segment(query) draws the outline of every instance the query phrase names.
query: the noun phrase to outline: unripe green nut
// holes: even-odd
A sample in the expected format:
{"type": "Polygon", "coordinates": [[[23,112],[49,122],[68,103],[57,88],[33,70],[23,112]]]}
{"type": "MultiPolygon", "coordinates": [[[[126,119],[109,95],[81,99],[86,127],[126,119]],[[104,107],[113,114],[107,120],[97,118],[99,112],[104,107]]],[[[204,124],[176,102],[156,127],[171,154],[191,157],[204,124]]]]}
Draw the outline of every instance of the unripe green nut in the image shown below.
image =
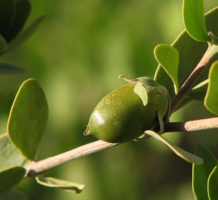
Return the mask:
{"type": "Polygon", "coordinates": [[[114,142],[118,143],[127,141],[138,137],[143,134],[145,130],[151,129],[156,123],[161,120],[166,116],[169,111],[169,95],[167,91],[164,87],[160,85],[152,79],[148,77],[143,77],[132,80],[125,77],[123,78],[131,83],[129,83],[120,88],[113,91],[104,97],[97,105],[93,111],[90,117],[88,125],[84,135],[93,135],[99,139],[109,142],[114,142]]]}

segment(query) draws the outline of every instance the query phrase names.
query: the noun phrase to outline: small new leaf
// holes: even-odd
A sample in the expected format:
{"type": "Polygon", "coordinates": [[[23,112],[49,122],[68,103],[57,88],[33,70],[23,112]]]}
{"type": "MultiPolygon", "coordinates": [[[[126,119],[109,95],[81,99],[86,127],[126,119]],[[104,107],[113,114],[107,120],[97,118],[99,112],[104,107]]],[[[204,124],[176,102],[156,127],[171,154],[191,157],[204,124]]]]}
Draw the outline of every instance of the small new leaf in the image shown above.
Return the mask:
{"type": "Polygon", "coordinates": [[[36,181],[40,184],[44,186],[54,188],[66,190],[71,191],[77,193],[79,193],[84,189],[85,185],[72,182],[58,179],[56,178],[51,177],[47,177],[39,176],[40,177],[36,177],[36,181]]]}
{"type": "Polygon", "coordinates": [[[149,130],[144,132],[148,135],[149,135],[158,140],[164,144],[168,147],[176,154],[180,157],[188,162],[198,164],[202,164],[203,162],[203,160],[199,157],[191,153],[186,151],[175,145],[171,143],[157,133],[153,131],[149,130]]]}
{"type": "Polygon", "coordinates": [[[197,41],[206,42],[210,40],[208,36],[206,25],[205,21],[204,10],[203,0],[184,0],[183,9],[183,14],[184,22],[186,29],[186,30],[191,37],[197,41]]]}
{"type": "Polygon", "coordinates": [[[10,189],[16,185],[22,180],[24,176],[26,171],[25,170],[23,167],[14,166],[9,168],[3,169],[0,170],[0,193],[1,193],[10,189]]]}
{"type": "Polygon", "coordinates": [[[8,121],[8,133],[10,138],[15,145],[20,151],[27,159],[33,160],[37,150],[47,123],[48,115],[48,107],[45,95],[43,91],[38,83],[35,79],[29,79],[24,81],[19,90],[16,96],[11,109],[8,121]]]}
{"type": "Polygon", "coordinates": [[[172,80],[174,84],[175,93],[179,92],[178,91],[178,72],[179,58],[179,54],[176,48],[166,44],[160,44],[155,47],[154,52],[155,58],[168,74],[172,80]]]}
{"type": "Polygon", "coordinates": [[[216,61],[211,67],[209,74],[209,82],[207,92],[204,100],[204,104],[207,109],[211,112],[217,115],[218,115],[218,103],[217,99],[218,89],[217,85],[218,69],[218,61],[216,61]]]}
{"type": "Polygon", "coordinates": [[[196,154],[197,155],[203,158],[204,162],[202,165],[199,165],[193,164],[192,178],[192,182],[193,192],[196,199],[201,200],[208,200],[207,183],[209,175],[213,169],[217,164],[216,158],[214,156],[207,148],[202,145],[198,145],[195,152],[196,154]]]}
{"type": "Polygon", "coordinates": [[[140,97],[142,101],[144,106],[146,106],[148,102],[148,94],[146,90],[146,89],[141,82],[140,82],[136,83],[136,84],[134,88],[134,92],[140,97]]]}
{"type": "Polygon", "coordinates": [[[208,181],[208,194],[209,200],[214,200],[218,199],[218,189],[217,191],[218,185],[218,166],[214,167],[214,168],[209,176],[208,181]]]}

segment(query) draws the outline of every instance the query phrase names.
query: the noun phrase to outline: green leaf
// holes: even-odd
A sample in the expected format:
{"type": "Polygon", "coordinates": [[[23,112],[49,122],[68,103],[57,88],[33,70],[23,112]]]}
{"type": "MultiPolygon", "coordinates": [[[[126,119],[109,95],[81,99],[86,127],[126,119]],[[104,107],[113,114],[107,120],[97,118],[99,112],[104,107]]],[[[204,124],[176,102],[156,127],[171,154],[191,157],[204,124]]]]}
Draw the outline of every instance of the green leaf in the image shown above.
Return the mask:
{"type": "Polygon", "coordinates": [[[172,80],[174,84],[175,93],[179,92],[178,91],[178,73],[179,55],[177,49],[169,45],[165,44],[160,44],[155,47],[154,52],[155,58],[168,74],[172,80]]]}
{"type": "Polygon", "coordinates": [[[205,98],[204,104],[209,111],[217,115],[218,115],[218,103],[217,99],[218,89],[217,85],[218,71],[218,61],[216,61],[211,67],[209,74],[209,80],[208,89],[205,98]]]}
{"type": "Polygon", "coordinates": [[[10,64],[0,63],[0,74],[6,74],[11,73],[9,74],[14,73],[19,73],[23,72],[23,69],[20,68],[14,65],[10,64]]]}
{"type": "Polygon", "coordinates": [[[0,55],[3,54],[3,53],[6,49],[8,45],[7,46],[7,42],[4,37],[0,34],[0,55]]]}
{"type": "Polygon", "coordinates": [[[209,176],[208,181],[208,192],[209,200],[217,200],[218,198],[218,188],[217,190],[218,186],[218,166],[214,167],[214,168],[209,176]]]}
{"type": "Polygon", "coordinates": [[[35,79],[29,79],[24,81],[19,90],[16,96],[11,109],[8,122],[8,133],[12,141],[15,145],[27,159],[33,160],[37,150],[47,123],[48,115],[48,107],[47,103],[46,98],[43,91],[38,83],[35,79]]]}
{"type": "Polygon", "coordinates": [[[10,168],[2,169],[0,171],[0,193],[1,193],[10,189],[19,183],[23,178],[26,172],[24,168],[22,167],[15,166],[10,168]]]}
{"type": "Polygon", "coordinates": [[[30,4],[29,0],[16,0],[15,4],[16,10],[13,24],[9,35],[8,38],[9,42],[11,40],[20,32],[24,25],[30,13],[31,8],[31,4],[30,4]]]}
{"type": "Polygon", "coordinates": [[[216,159],[213,155],[207,148],[202,145],[198,145],[196,148],[196,155],[197,155],[203,158],[204,162],[202,165],[199,165],[193,164],[192,178],[192,182],[193,192],[196,199],[201,200],[206,200],[208,199],[207,190],[207,183],[208,177],[215,165],[217,165],[217,163],[216,159]]]}
{"type": "Polygon", "coordinates": [[[210,40],[208,36],[207,31],[204,14],[204,9],[203,0],[184,0],[183,9],[183,14],[184,22],[186,29],[186,30],[192,38],[198,41],[205,42],[210,40]]]}
{"type": "Polygon", "coordinates": [[[7,134],[2,134],[0,137],[0,169],[5,168],[12,166],[21,166],[25,161],[25,159],[19,152],[11,142],[7,134]]]}
{"type": "Polygon", "coordinates": [[[8,35],[10,32],[11,27],[14,19],[15,11],[15,5],[14,0],[0,0],[0,33],[7,41],[8,39],[8,35]]]}
{"type": "Polygon", "coordinates": [[[139,82],[139,83],[136,84],[134,88],[134,92],[140,97],[142,101],[144,106],[146,106],[148,102],[148,95],[146,89],[143,85],[143,84],[139,82]]]}
{"type": "Polygon", "coordinates": [[[47,187],[55,188],[71,191],[78,193],[79,193],[84,189],[85,185],[72,182],[58,179],[52,177],[48,177],[38,176],[40,177],[36,177],[36,181],[40,184],[47,187]]]}
{"type": "Polygon", "coordinates": [[[31,24],[19,35],[11,42],[7,50],[11,50],[22,44],[24,42],[37,30],[42,21],[45,17],[44,15],[38,18],[31,24]]]}
{"type": "Polygon", "coordinates": [[[149,135],[158,140],[164,144],[168,147],[176,154],[180,157],[188,162],[193,163],[199,164],[203,163],[203,160],[199,157],[191,153],[186,151],[175,145],[171,143],[157,133],[153,131],[149,130],[150,131],[145,131],[146,134],[149,135]]]}
{"type": "MultiPolygon", "coordinates": [[[[208,47],[207,43],[204,43],[198,42],[193,39],[184,31],[178,37],[173,43],[172,46],[176,48],[179,53],[178,79],[179,88],[181,86],[199,62],[204,54],[208,47]]],[[[175,96],[175,92],[172,80],[162,67],[159,65],[156,71],[155,76],[155,80],[162,85],[164,85],[168,90],[172,100],[175,96]]],[[[218,28],[217,24],[218,18],[218,7],[217,7],[210,11],[206,14],[206,22],[208,29],[208,30],[212,31],[215,35],[218,35],[218,28]]],[[[201,82],[207,79],[208,75],[209,65],[207,66],[195,83],[196,85],[201,82]]],[[[192,98],[189,98],[186,102],[186,103],[190,102],[192,98]]],[[[197,93],[194,94],[197,95],[197,93]]]]}
{"type": "Polygon", "coordinates": [[[28,199],[25,194],[19,191],[14,190],[11,190],[7,191],[3,193],[0,194],[0,200],[28,200],[28,199]]]}

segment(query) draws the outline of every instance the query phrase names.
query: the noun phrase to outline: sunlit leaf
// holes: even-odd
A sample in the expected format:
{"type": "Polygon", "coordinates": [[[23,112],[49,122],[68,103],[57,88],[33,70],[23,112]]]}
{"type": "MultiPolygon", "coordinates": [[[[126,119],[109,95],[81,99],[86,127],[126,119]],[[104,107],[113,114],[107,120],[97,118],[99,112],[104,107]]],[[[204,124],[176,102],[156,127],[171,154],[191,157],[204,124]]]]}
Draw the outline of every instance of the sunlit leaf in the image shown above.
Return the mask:
{"type": "Polygon", "coordinates": [[[14,18],[14,20],[8,39],[9,37],[9,40],[13,39],[21,30],[23,27],[30,13],[31,8],[31,4],[30,4],[29,0],[16,0],[15,3],[16,10],[14,18]]]}
{"type": "Polygon", "coordinates": [[[14,166],[9,168],[3,169],[0,170],[0,193],[1,193],[10,189],[16,185],[22,180],[24,176],[26,171],[25,170],[23,167],[14,166]]]}
{"type": "Polygon", "coordinates": [[[216,158],[213,155],[207,148],[202,145],[198,145],[196,149],[196,155],[197,155],[203,158],[204,162],[202,165],[199,165],[193,164],[192,181],[193,192],[196,199],[201,200],[206,200],[208,199],[207,188],[207,183],[208,177],[211,172],[213,169],[217,164],[216,158]]]}
{"type": "Polygon", "coordinates": [[[0,64],[0,74],[6,74],[11,73],[9,74],[14,73],[19,73],[23,72],[23,69],[20,68],[16,66],[11,64],[1,63],[0,64]]]}
{"type": "Polygon", "coordinates": [[[169,45],[164,44],[160,44],[155,47],[154,52],[155,58],[168,74],[172,80],[174,84],[175,91],[177,94],[178,90],[178,72],[179,56],[178,51],[173,47],[169,45]]]}
{"type": "Polygon", "coordinates": [[[11,142],[7,134],[4,134],[0,136],[0,169],[5,168],[12,166],[20,166],[24,163],[25,159],[19,152],[11,142]]]}
{"type": "Polygon", "coordinates": [[[214,167],[214,168],[209,176],[208,181],[208,194],[209,200],[217,200],[218,198],[218,188],[217,190],[218,186],[218,166],[214,167]]]}
{"type": "Polygon", "coordinates": [[[45,17],[43,16],[41,16],[38,18],[31,24],[22,32],[12,41],[8,47],[7,51],[8,50],[10,50],[15,48],[20,45],[30,37],[38,28],[42,21],[45,17]]]}
{"type": "Polygon", "coordinates": [[[84,189],[85,185],[72,182],[58,179],[52,177],[48,177],[38,176],[40,177],[36,177],[36,181],[40,184],[44,186],[54,188],[66,190],[74,192],[79,193],[84,189]]]}
{"type": "Polygon", "coordinates": [[[204,104],[209,111],[217,115],[218,115],[218,103],[217,99],[218,91],[217,83],[218,73],[218,61],[211,66],[211,68],[209,74],[209,81],[208,88],[205,99],[204,104]]]}
{"type": "Polygon", "coordinates": [[[204,12],[203,0],[183,0],[184,4],[183,5],[183,13],[184,23],[187,31],[191,37],[198,41],[204,42],[209,41],[209,37],[208,37],[206,25],[205,21],[204,12]]]}
{"type": "Polygon", "coordinates": [[[25,194],[19,191],[14,190],[11,190],[7,191],[3,193],[0,194],[0,200],[28,200],[28,199],[25,194]]]}
{"type": "MultiPolygon", "coordinates": [[[[179,53],[178,79],[179,87],[182,85],[189,75],[200,61],[208,46],[207,43],[204,43],[198,42],[191,38],[187,33],[188,32],[182,32],[178,37],[173,43],[172,46],[176,48],[179,53]]],[[[172,99],[173,99],[175,95],[175,91],[174,89],[172,80],[162,67],[159,65],[156,71],[155,76],[155,80],[166,87],[167,88],[172,99]]],[[[206,14],[206,22],[208,30],[212,31],[215,35],[218,35],[218,28],[217,24],[218,18],[218,6],[210,11],[206,14]]],[[[209,66],[207,66],[195,83],[196,85],[201,82],[207,79],[208,78],[208,74],[209,66]]],[[[190,97],[186,102],[187,104],[192,99],[191,96],[190,97]]],[[[205,96],[201,94],[202,98],[203,97],[205,96]]],[[[197,93],[194,94],[197,95],[197,93]]]]}
{"type": "Polygon", "coordinates": [[[45,95],[37,81],[34,79],[29,79],[24,81],[19,90],[16,96],[11,109],[8,122],[8,133],[12,141],[15,145],[27,159],[33,160],[37,150],[47,123],[48,115],[48,107],[45,95]]]}
{"type": "Polygon", "coordinates": [[[149,135],[158,140],[167,146],[176,154],[183,159],[191,163],[194,163],[199,164],[203,163],[203,160],[199,157],[191,153],[186,151],[175,145],[171,143],[164,138],[162,136],[155,132],[150,130],[144,132],[148,135],[149,135]]]}

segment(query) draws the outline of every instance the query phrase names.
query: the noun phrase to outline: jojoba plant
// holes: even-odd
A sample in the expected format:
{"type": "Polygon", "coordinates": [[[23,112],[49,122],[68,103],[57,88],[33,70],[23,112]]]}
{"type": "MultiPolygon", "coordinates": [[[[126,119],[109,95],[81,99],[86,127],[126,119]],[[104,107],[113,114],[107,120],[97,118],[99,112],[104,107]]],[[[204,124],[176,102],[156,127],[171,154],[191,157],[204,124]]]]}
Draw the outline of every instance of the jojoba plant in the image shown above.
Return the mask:
{"type": "Polygon", "coordinates": [[[108,142],[124,142],[138,137],[143,134],[145,130],[152,129],[158,122],[160,126],[160,131],[163,132],[163,120],[164,118],[170,110],[170,98],[167,89],[163,86],[162,86],[152,79],[148,77],[142,77],[134,79],[133,80],[123,76],[120,76],[129,82],[130,82],[122,87],[113,91],[104,97],[98,104],[91,115],[87,128],[84,134],[87,135],[94,135],[99,139],[104,140],[108,142]]]}
{"type": "MultiPolygon", "coordinates": [[[[194,154],[184,150],[165,139],[162,135],[166,132],[175,132],[184,131],[188,132],[205,129],[218,128],[218,117],[184,122],[170,122],[172,113],[194,99],[203,101],[206,109],[217,116],[218,112],[217,96],[218,58],[218,6],[204,16],[203,0],[183,0],[183,16],[186,30],[180,35],[172,45],[162,44],[155,46],[154,55],[159,64],[156,71],[154,78],[144,77],[133,79],[123,76],[119,76],[128,83],[103,97],[93,110],[86,129],[83,135],[92,135],[101,140],[95,141],[61,154],[38,161],[34,161],[45,128],[48,116],[48,106],[44,92],[36,79],[32,78],[23,82],[18,91],[11,108],[7,125],[7,133],[0,136],[0,193],[7,196],[14,195],[12,188],[25,178],[34,177],[39,184],[49,187],[73,191],[77,194],[84,189],[84,185],[51,177],[44,177],[42,172],[70,161],[90,154],[131,140],[146,139],[150,136],[163,143],[179,156],[193,165],[193,192],[196,199],[209,200],[217,200],[218,175],[217,160],[213,154],[203,145],[198,145],[194,154]]],[[[28,0],[0,0],[0,16],[5,16],[0,21],[0,55],[10,50],[29,36],[38,26],[43,17],[39,18],[24,31],[22,35],[17,35],[21,30],[30,12],[30,4],[28,0]]],[[[0,73],[16,72],[12,66],[0,64],[0,73]]]]}

